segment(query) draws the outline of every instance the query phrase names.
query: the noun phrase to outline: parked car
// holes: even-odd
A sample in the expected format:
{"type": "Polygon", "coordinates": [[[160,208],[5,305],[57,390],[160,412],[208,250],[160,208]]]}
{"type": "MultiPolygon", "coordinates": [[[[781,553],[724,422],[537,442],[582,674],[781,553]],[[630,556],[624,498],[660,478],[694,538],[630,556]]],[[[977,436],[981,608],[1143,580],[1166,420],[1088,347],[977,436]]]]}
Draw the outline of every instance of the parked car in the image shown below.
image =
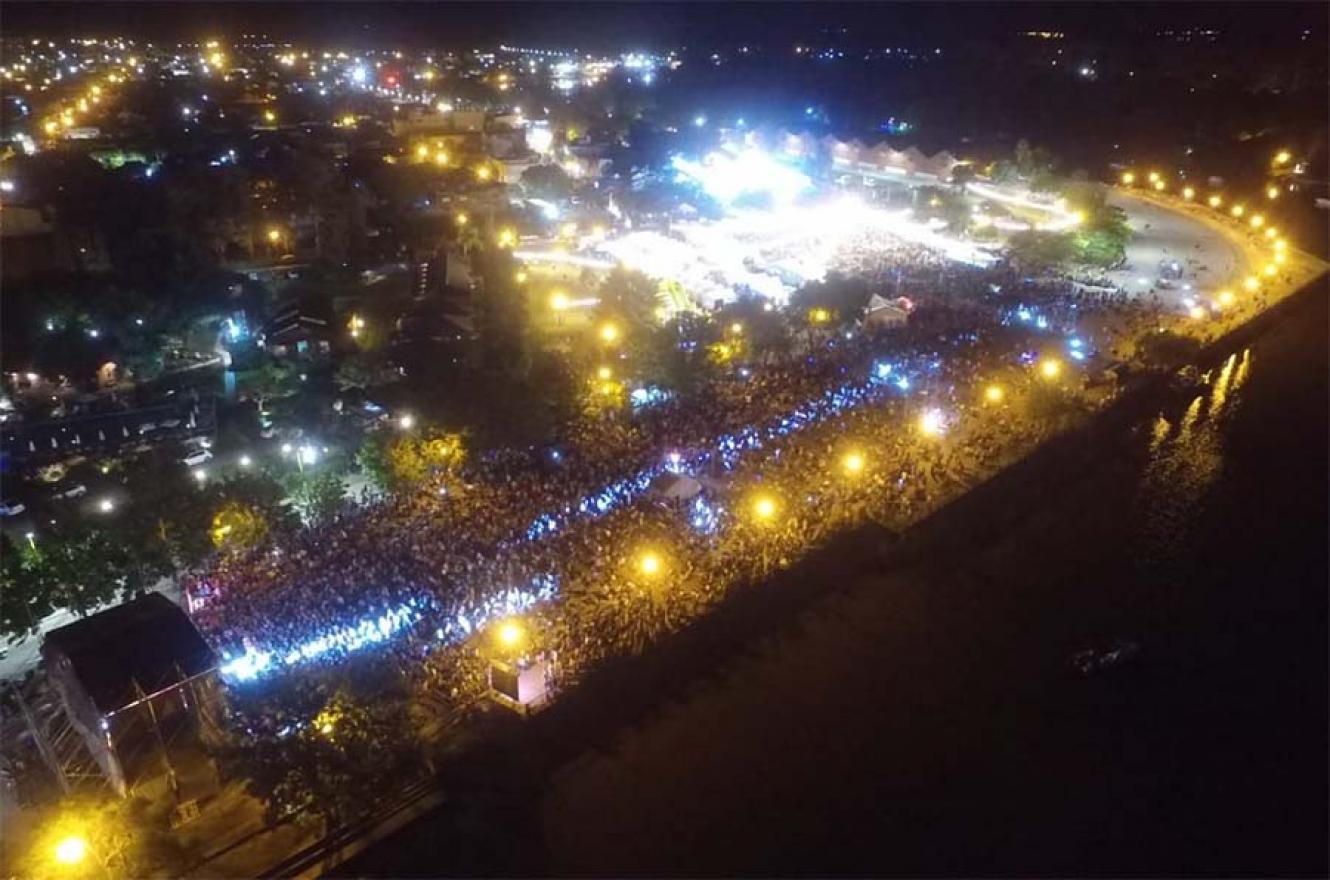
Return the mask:
{"type": "Polygon", "coordinates": [[[21,502],[15,499],[0,500],[0,516],[14,516],[22,513],[26,511],[26,506],[21,502]]]}
{"type": "Polygon", "coordinates": [[[82,484],[69,484],[57,486],[52,492],[50,497],[54,500],[63,500],[79,498],[87,494],[87,487],[82,484]]]}
{"type": "Polygon", "coordinates": [[[183,458],[182,462],[191,467],[199,465],[209,460],[213,457],[213,453],[207,449],[200,449],[190,453],[183,458]]]}
{"type": "Polygon", "coordinates": [[[140,436],[156,430],[158,426],[152,422],[146,422],[138,425],[138,432],[140,436]]]}

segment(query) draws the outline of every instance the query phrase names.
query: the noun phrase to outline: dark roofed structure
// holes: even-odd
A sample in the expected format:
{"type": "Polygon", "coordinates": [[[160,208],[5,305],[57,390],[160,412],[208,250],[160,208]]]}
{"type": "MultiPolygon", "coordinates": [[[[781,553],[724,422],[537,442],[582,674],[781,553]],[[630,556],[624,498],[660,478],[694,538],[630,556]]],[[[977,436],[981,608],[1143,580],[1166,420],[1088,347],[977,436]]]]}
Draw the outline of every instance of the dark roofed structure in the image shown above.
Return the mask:
{"type": "Polygon", "coordinates": [[[126,770],[121,752],[122,739],[129,737],[131,755],[141,755],[142,750],[133,746],[136,734],[141,741],[143,715],[153,728],[171,716],[186,713],[203,722],[213,717],[219,698],[216,656],[181,608],[159,593],[151,593],[47,633],[40,648],[48,679],[60,697],[71,725],[76,729],[112,788],[123,796],[128,792],[126,770]]]}
{"type": "Polygon", "coordinates": [[[47,633],[41,651],[48,664],[67,660],[71,671],[101,714],[113,712],[136,699],[135,683],[148,693],[179,681],[182,674],[190,678],[216,666],[216,657],[193,624],[180,608],[160,593],[151,593],[47,633]]]}

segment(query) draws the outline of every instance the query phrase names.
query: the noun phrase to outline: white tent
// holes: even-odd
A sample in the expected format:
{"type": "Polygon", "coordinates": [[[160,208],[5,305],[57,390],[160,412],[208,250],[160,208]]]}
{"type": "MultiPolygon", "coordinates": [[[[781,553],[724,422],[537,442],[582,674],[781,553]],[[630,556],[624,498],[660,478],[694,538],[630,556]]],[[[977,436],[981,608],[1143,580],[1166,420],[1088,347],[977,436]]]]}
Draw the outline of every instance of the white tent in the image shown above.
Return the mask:
{"type": "Polygon", "coordinates": [[[703,487],[697,480],[687,474],[667,474],[659,479],[654,490],[663,498],[669,500],[689,500],[701,493],[703,487]]]}

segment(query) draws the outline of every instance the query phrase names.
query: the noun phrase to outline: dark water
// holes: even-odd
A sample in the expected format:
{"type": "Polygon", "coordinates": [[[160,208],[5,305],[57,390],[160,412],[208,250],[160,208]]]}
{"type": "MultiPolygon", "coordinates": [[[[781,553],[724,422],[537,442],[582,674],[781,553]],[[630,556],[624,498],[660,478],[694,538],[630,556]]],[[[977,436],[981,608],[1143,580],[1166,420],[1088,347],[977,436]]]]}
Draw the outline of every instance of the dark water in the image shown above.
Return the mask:
{"type": "Polygon", "coordinates": [[[754,875],[1325,875],[1327,870],[1327,454],[1328,420],[1327,296],[1320,287],[1255,337],[1214,354],[1207,385],[1195,393],[1140,400],[1021,464],[942,513],[898,547],[871,533],[855,536],[728,607],[643,660],[609,672],[449,772],[454,801],[343,867],[339,874],[388,876],[495,873],[754,875]],[[1071,654],[1117,641],[1138,646],[1131,661],[1086,678],[1070,667],[1071,654]]]}

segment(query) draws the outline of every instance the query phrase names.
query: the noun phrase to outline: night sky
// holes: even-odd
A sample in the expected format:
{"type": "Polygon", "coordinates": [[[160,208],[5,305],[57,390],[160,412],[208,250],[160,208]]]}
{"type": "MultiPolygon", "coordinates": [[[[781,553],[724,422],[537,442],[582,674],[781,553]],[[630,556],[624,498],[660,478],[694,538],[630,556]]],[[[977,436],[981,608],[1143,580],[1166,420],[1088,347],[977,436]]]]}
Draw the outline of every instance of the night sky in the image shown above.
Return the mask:
{"type": "Polygon", "coordinates": [[[1072,37],[1130,38],[1135,32],[1163,27],[1210,26],[1254,41],[1269,32],[1290,32],[1304,26],[1323,31],[1326,19],[1323,3],[1176,3],[1154,4],[1080,3],[895,3],[873,4],[805,3],[376,3],[34,3],[6,2],[5,30],[8,35],[126,34],[156,40],[194,40],[208,35],[233,39],[246,32],[263,32],[282,39],[457,48],[488,44],[503,40],[541,46],[575,46],[586,49],[717,44],[814,41],[826,30],[845,28],[838,42],[890,45],[894,38],[1002,37],[1029,28],[1060,29],[1072,37]]]}

